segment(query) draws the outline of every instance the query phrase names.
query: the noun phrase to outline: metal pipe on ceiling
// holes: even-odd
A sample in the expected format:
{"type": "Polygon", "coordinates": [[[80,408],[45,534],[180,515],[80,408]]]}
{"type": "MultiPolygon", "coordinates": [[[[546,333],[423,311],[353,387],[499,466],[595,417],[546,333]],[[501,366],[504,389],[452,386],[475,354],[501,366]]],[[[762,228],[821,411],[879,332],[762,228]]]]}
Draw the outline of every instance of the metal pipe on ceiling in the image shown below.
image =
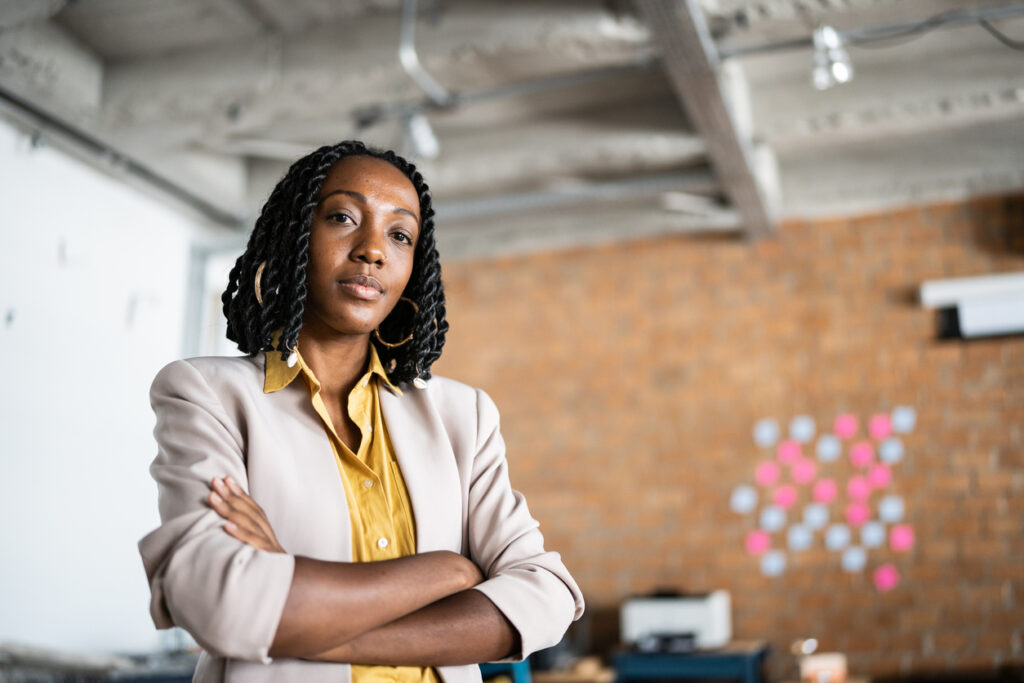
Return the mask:
{"type": "Polygon", "coordinates": [[[67,144],[101,162],[103,166],[112,171],[129,174],[140,179],[149,185],[185,204],[216,223],[234,229],[240,229],[246,226],[244,217],[216,205],[110,146],[94,136],[71,125],[5,88],[0,87],[0,107],[25,126],[35,129],[67,144]]]}
{"type": "MultiPolygon", "coordinates": [[[[903,38],[942,26],[952,26],[1004,19],[1024,15],[1024,2],[994,8],[975,10],[957,10],[914,22],[906,22],[874,26],[862,29],[846,31],[837,31],[844,43],[853,45],[869,42],[882,42],[886,40],[903,38]]],[[[812,34],[804,37],[738,47],[720,46],[717,51],[721,59],[750,56],[761,54],[813,48],[814,43],[812,34]]]]}

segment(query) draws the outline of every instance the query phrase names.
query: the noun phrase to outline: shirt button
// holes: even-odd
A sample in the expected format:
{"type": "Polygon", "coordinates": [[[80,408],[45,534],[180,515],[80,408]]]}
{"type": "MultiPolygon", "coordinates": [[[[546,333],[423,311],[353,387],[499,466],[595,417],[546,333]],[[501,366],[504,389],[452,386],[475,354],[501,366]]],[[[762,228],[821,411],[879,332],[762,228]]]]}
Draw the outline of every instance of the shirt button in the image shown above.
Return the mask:
{"type": "Polygon", "coordinates": [[[361,381],[361,386],[365,387],[367,386],[369,382],[369,378],[367,377],[361,381]]]}
{"type": "Polygon", "coordinates": [[[374,483],[372,480],[366,479],[368,480],[364,480],[363,484],[364,488],[368,489],[373,487],[374,483]]]}
{"type": "Polygon", "coordinates": [[[382,537],[377,540],[377,544],[378,548],[383,549],[387,548],[389,544],[388,539],[382,537]]]}
{"type": "Polygon", "coordinates": [[[368,433],[372,433],[373,429],[372,425],[367,425],[366,429],[368,433]]]}

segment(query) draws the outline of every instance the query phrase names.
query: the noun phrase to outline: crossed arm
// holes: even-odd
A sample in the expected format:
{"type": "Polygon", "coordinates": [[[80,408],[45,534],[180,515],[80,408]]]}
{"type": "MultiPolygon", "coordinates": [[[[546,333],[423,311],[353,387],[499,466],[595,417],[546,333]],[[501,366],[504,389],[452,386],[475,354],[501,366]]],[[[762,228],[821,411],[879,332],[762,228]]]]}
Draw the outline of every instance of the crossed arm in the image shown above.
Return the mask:
{"type": "MultiPolygon", "coordinates": [[[[484,594],[470,589],[485,578],[473,562],[455,552],[437,551],[387,561],[359,563],[331,562],[296,556],[294,573],[282,615],[270,651],[271,656],[361,664],[437,666],[476,663],[504,658],[519,650],[519,636],[514,627],[484,594]]],[[[275,553],[284,553],[262,509],[229,477],[212,479],[208,502],[225,521],[226,533],[257,549],[275,553]]]]}

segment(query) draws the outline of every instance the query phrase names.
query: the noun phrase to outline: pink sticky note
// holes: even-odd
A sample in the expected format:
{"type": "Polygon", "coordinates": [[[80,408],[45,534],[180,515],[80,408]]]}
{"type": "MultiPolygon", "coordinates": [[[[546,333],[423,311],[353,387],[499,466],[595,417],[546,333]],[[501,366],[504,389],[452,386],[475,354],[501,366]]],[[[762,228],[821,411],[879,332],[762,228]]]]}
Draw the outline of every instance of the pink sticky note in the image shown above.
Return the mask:
{"type": "Polygon", "coordinates": [[[891,471],[885,464],[875,464],[868,472],[867,478],[872,487],[876,489],[881,489],[887,487],[891,481],[891,471]]]}
{"type": "Polygon", "coordinates": [[[894,525],[890,531],[890,546],[894,551],[901,552],[909,551],[914,546],[915,540],[915,534],[912,526],[908,525],[894,525]]]}
{"type": "Polygon", "coordinates": [[[891,564],[884,564],[876,569],[873,575],[874,584],[879,592],[886,592],[893,589],[899,584],[900,576],[896,568],[891,564]]]}
{"type": "Polygon", "coordinates": [[[874,415],[870,418],[868,430],[871,437],[876,440],[882,440],[889,436],[891,432],[891,424],[889,415],[883,413],[874,415]]]}
{"type": "Polygon", "coordinates": [[[851,438],[857,433],[858,426],[858,422],[855,415],[846,413],[836,417],[833,428],[834,432],[838,437],[846,439],[851,438]]]}
{"type": "Polygon", "coordinates": [[[780,462],[790,464],[801,457],[801,448],[798,442],[791,440],[785,440],[779,444],[777,451],[777,455],[780,462]]]}
{"type": "Polygon", "coordinates": [[[752,555],[761,555],[767,551],[771,546],[770,537],[768,533],[762,530],[753,530],[747,534],[745,541],[746,551],[752,555]]]}
{"type": "Polygon", "coordinates": [[[847,494],[850,499],[856,501],[863,501],[870,497],[872,488],[866,477],[858,476],[851,477],[847,485],[847,494]]]}
{"type": "Polygon", "coordinates": [[[800,458],[792,463],[791,468],[791,476],[794,482],[804,485],[814,480],[817,474],[817,466],[814,460],[806,458],[800,458]]]}
{"type": "Polygon", "coordinates": [[[778,481],[780,474],[778,465],[772,461],[762,461],[757,466],[755,472],[755,480],[761,486],[766,487],[774,485],[778,481]]]}
{"type": "Polygon", "coordinates": [[[773,502],[778,506],[784,509],[787,509],[793,506],[797,499],[797,491],[792,485],[784,485],[777,488],[773,495],[773,502]]]}
{"type": "Polygon", "coordinates": [[[815,501],[821,503],[827,504],[832,502],[837,497],[837,487],[836,482],[832,479],[824,478],[814,483],[812,495],[815,501]]]}
{"type": "Polygon", "coordinates": [[[870,509],[866,504],[859,502],[853,502],[846,506],[845,514],[847,522],[851,526],[858,527],[864,524],[870,518],[870,509]]]}
{"type": "Polygon", "coordinates": [[[853,444],[850,451],[850,458],[852,463],[857,467],[864,468],[871,464],[874,459],[874,448],[870,442],[863,441],[853,444]]]}

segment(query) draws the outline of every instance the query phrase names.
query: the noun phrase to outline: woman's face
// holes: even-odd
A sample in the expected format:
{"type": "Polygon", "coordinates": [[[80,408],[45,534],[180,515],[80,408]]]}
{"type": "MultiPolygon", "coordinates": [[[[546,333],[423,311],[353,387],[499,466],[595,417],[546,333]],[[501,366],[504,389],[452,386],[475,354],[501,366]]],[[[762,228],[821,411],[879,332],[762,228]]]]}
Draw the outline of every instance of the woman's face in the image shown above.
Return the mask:
{"type": "Polygon", "coordinates": [[[367,335],[381,323],[399,301],[412,272],[415,248],[420,232],[419,198],[414,186],[402,172],[387,162],[372,157],[356,156],[343,158],[332,168],[323,184],[318,205],[312,218],[309,261],[307,269],[307,299],[302,326],[349,335],[367,335]]]}

